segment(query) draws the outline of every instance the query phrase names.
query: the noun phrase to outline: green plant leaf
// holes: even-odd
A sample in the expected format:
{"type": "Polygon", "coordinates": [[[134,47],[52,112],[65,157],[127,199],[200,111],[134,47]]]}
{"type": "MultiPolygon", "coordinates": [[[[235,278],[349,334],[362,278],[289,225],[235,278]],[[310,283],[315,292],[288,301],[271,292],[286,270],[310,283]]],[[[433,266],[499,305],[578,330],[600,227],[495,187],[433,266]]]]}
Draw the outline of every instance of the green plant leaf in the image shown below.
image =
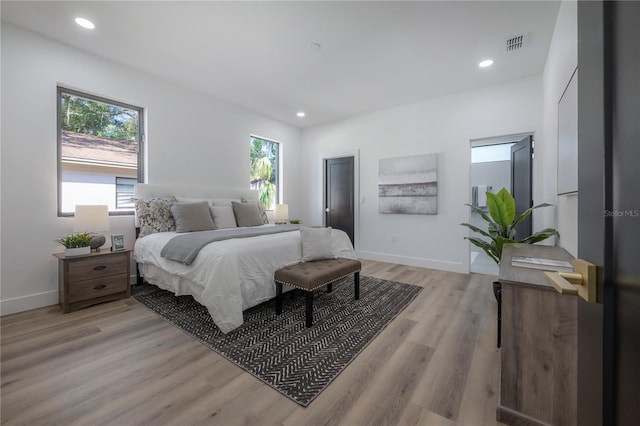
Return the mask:
{"type": "Polygon", "coordinates": [[[90,245],[91,237],[89,233],[79,233],[75,234],[71,234],[65,237],[61,237],[55,240],[57,242],[67,248],[74,248],[85,247],[90,245]]]}
{"type": "Polygon", "coordinates": [[[515,205],[515,200],[510,193],[510,192],[505,189],[507,188],[503,188],[495,195],[502,200],[505,206],[507,215],[506,220],[507,223],[512,223],[515,217],[516,210],[515,205]]]}
{"type": "Polygon", "coordinates": [[[552,228],[546,228],[531,235],[519,241],[519,242],[529,244],[533,244],[542,241],[551,237],[554,236],[560,237],[558,231],[552,228]]]}
{"type": "MultiPolygon", "coordinates": [[[[518,242],[509,238],[501,237],[497,237],[495,240],[496,250],[496,254],[498,258],[499,259],[501,258],[502,253],[504,245],[505,244],[515,243],[518,242]]],[[[498,261],[499,264],[499,260],[498,261]]]]}
{"type": "Polygon", "coordinates": [[[470,204],[464,204],[472,209],[472,211],[478,213],[486,222],[491,223],[492,221],[492,219],[487,216],[485,212],[481,209],[477,207],[475,207],[470,204]]]}
{"type": "Polygon", "coordinates": [[[490,239],[492,241],[489,242],[479,238],[469,237],[463,237],[469,240],[472,244],[480,248],[492,259],[499,265],[504,244],[515,243],[525,243],[532,244],[546,239],[554,235],[559,236],[558,232],[552,228],[548,228],[538,232],[521,240],[515,240],[515,226],[525,218],[532,214],[533,210],[538,208],[552,206],[546,203],[537,205],[528,209],[515,219],[515,201],[509,192],[504,187],[496,194],[487,191],[487,204],[489,211],[489,216],[482,209],[466,204],[474,212],[478,213],[487,224],[487,229],[486,231],[476,226],[466,223],[460,224],[469,228],[470,230],[490,239]]]}
{"type": "Polygon", "coordinates": [[[545,203],[541,203],[526,210],[513,222],[513,226],[517,225],[519,223],[527,217],[532,214],[533,210],[539,208],[553,206],[552,204],[545,203]]]}
{"type": "Polygon", "coordinates": [[[499,265],[499,258],[497,255],[495,246],[483,240],[471,237],[464,237],[467,239],[474,245],[480,248],[495,262],[499,265]]]}
{"type": "Polygon", "coordinates": [[[459,225],[465,226],[472,230],[473,231],[485,236],[489,238],[492,238],[492,236],[487,232],[482,229],[470,224],[466,223],[462,223],[459,225]]]}
{"type": "Polygon", "coordinates": [[[493,193],[487,192],[487,204],[489,211],[489,213],[494,222],[502,227],[506,226],[510,222],[507,219],[507,212],[506,207],[503,201],[493,193]]]}

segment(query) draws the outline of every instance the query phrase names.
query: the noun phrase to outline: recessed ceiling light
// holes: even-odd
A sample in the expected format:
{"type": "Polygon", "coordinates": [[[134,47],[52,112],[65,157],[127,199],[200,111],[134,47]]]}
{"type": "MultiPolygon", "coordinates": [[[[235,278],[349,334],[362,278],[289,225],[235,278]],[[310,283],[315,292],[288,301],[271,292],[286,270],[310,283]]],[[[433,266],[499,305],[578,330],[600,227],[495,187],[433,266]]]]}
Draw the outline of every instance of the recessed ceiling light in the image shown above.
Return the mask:
{"type": "Polygon", "coordinates": [[[89,20],[81,17],[77,17],[76,19],[75,17],[75,22],[80,26],[87,29],[93,29],[95,28],[95,24],[89,20]]]}
{"type": "Polygon", "coordinates": [[[296,113],[297,117],[301,117],[299,118],[305,117],[306,114],[304,114],[306,113],[301,111],[296,113]]]}
{"type": "Polygon", "coordinates": [[[493,64],[493,60],[489,59],[485,60],[484,60],[479,63],[478,66],[483,68],[491,66],[493,64]]]}

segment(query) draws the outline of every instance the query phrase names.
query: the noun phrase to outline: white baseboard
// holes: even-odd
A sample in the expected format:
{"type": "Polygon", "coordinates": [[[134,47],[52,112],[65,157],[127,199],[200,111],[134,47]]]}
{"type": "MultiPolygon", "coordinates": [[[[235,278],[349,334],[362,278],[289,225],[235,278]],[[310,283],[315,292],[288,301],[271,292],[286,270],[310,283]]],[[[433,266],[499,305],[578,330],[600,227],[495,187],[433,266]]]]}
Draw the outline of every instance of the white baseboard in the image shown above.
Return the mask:
{"type": "Polygon", "coordinates": [[[364,259],[386,262],[433,269],[462,273],[467,273],[464,265],[460,262],[453,262],[421,258],[401,256],[365,251],[358,251],[358,257],[364,259]]]}
{"type": "Polygon", "coordinates": [[[46,292],[6,299],[0,301],[0,314],[2,316],[25,311],[39,308],[58,304],[58,290],[46,292]]]}
{"type": "MultiPolygon", "coordinates": [[[[58,304],[58,290],[17,297],[15,298],[0,300],[0,316],[16,313],[58,304]]],[[[130,276],[130,285],[136,284],[137,280],[137,276],[135,274],[130,276]]]]}

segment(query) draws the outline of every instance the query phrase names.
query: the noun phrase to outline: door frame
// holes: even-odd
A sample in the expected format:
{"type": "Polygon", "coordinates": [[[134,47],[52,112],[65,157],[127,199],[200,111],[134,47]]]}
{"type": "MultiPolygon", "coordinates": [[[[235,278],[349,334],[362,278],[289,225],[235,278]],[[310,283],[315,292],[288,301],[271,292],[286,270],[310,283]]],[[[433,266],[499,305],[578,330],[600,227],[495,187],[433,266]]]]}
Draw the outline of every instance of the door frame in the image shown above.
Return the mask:
{"type": "Polygon", "coordinates": [[[354,218],[354,247],[357,256],[359,256],[360,236],[360,177],[360,152],[359,148],[354,150],[341,151],[326,153],[321,155],[322,181],[322,222],[323,226],[326,226],[326,217],[324,213],[326,196],[327,196],[326,179],[327,174],[326,169],[326,160],[347,157],[353,157],[354,161],[353,179],[354,185],[354,189],[353,193],[354,197],[354,218]]]}
{"type": "MultiPolygon", "coordinates": [[[[535,146],[536,132],[534,130],[495,136],[483,137],[469,139],[468,158],[469,167],[468,170],[467,197],[465,202],[471,204],[472,194],[472,169],[473,165],[472,161],[472,148],[482,146],[506,144],[516,142],[528,136],[532,137],[532,144],[535,146]]],[[[465,240],[463,259],[465,259],[463,265],[464,267],[466,262],[466,273],[471,273],[471,243],[465,240]]],[[[533,163],[534,157],[532,157],[532,173],[531,184],[532,196],[535,194],[534,189],[534,168],[533,163]]],[[[471,223],[471,209],[469,208],[466,215],[466,222],[471,223]]],[[[535,224],[533,214],[531,218],[533,228],[535,224]]]]}

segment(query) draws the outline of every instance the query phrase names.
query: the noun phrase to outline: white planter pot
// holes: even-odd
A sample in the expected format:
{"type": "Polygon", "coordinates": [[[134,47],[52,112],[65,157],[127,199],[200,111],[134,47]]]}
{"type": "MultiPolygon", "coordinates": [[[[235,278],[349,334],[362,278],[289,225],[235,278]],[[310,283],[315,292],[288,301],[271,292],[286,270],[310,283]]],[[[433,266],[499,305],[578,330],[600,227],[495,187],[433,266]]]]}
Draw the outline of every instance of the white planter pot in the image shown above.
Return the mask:
{"type": "Polygon", "coordinates": [[[91,247],[87,246],[86,247],[72,248],[66,248],[65,251],[65,255],[68,256],[74,256],[90,254],[91,247]]]}

